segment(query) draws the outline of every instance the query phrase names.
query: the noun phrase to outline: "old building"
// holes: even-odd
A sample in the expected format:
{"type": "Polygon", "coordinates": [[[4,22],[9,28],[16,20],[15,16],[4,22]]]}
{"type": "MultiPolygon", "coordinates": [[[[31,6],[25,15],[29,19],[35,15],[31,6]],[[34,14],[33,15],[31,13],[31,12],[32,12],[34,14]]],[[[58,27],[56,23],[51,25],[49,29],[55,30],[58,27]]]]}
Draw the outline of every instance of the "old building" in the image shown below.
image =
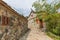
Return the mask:
{"type": "Polygon", "coordinates": [[[37,17],[35,16],[37,16],[33,10],[32,10],[28,18],[28,28],[32,29],[32,28],[36,29],[34,28],[39,28],[39,24],[40,25],[37,17]],[[36,20],[37,20],[37,21],[36,22],[36,20]]]}
{"type": "Polygon", "coordinates": [[[17,32],[20,37],[20,35],[21,33],[26,31],[28,28],[27,29],[27,24],[28,20],[23,16],[18,13],[5,3],[6,2],[0,1],[0,34],[3,33],[10,31],[12,33],[13,33],[17,32]]]}
{"type": "MultiPolygon", "coordinates": [[[[33,29],[44,29],[45,25],[43,21],[43,20],[38,18],[36,12],[35,13],[32,9],[31,12],[28,18],[28,28],[33,29]]],[[[40,15],[39,14],[39,16],[40,16],[40,15]]]]}

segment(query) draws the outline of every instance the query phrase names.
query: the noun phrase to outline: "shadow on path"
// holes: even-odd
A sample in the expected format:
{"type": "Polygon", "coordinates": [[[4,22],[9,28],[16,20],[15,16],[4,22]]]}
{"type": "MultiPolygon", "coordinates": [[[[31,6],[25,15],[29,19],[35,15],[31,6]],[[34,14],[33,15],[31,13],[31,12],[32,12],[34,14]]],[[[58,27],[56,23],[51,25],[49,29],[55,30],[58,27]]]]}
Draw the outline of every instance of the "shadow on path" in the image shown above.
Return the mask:
{"type": "Polygon", "coordinates": [[[25,33],[26,34],[19,39],[20,40],[27,40],[27,38],[31,30],[29,30],[29,31],[25,33]]]}

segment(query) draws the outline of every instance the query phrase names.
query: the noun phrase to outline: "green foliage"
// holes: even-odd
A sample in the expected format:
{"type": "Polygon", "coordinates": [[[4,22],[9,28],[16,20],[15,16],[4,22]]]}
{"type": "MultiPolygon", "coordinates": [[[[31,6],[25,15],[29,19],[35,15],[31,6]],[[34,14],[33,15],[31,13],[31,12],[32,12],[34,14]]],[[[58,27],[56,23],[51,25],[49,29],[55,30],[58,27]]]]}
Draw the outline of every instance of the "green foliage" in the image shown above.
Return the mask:
{"type": "Polygon", "coordinates": [[[38,13],[36,13],[38,18],[43,20],[46,24],[46,31],[49,31],[55,34],[60,36],[60,14],[57,14],[59,13],[55,10],[58,10],[60,7],[60,3],[57,3],[53,5],[51,4],[46,3],[46,0],[43,1],[43,0],[42,1],[43,4],[42,4],[38,1],[37,1],[33,3],[33,7],[36,9],[34,10],[38,13]]]}
{"type": "Polygon", "coordinates": [[[48,21],[46,21],[47,27],[47,29],[45,29],[57,35],[60,35],[60,15],[59,17],[60,14],[54,14],[47,17],[49,17],[48,21]]]}
{"type": "Polygon", "coordinates": [[[55,40],[60,40],[60,36],[56,36],[56,35],[50,32],[46,32],[46,34],[55,40]]]}
{"type": "Polygon", "coordinates": [[[34,7],[37,12],[40,11],[41,7],[42,8],[41,4],[37,1],[33,3],[35,4],[31,5],[34,6],[34,7]]]}
{"type": "Polygon", "coordinates": [[[60,1],[59,3],[55,5],[55,9],[59,9],[60,7],[60,1]]]}

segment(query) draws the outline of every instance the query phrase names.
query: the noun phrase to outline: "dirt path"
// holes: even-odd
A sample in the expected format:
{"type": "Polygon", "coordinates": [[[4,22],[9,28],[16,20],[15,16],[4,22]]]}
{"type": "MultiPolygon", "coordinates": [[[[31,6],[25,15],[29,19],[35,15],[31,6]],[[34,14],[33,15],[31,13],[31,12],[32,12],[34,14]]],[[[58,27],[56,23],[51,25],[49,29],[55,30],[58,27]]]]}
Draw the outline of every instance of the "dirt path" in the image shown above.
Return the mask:
{"type": "Polygon", "coordinates": [[[44,32],[41,32],[41,31],[37,29],[38,30],[31,30],[25,34],[22,38],[19,39],[21,40],[53,40],[51,38],[47,36],[44,32]]]}

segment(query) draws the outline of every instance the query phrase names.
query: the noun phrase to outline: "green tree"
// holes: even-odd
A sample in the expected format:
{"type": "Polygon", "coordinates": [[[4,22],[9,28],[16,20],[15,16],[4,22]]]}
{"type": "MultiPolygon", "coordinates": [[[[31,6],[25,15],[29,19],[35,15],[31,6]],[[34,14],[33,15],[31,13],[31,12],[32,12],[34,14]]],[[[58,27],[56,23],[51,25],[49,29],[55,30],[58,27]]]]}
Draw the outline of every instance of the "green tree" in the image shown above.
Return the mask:
{"type": "Polygon", "coordinates": [[[59,17],[60,14],[56,14],[59,13],[57,11],[60,7],[60,2],[58,0],[58,2],[55,0],[51,3],[49,4],[45,1],[47,0],[37,0],[39,1],[35,1],[32,6],[34,7],[38,18],[43,20],[46,24],[47,26],[46,25],[46,30],[47,30],[57,35],[60,35],[60,31],[59,33],[60,27],[60,15],[59,17]],[[54,2],[55,2],[55,3],[54,4],[54,2]]]}

